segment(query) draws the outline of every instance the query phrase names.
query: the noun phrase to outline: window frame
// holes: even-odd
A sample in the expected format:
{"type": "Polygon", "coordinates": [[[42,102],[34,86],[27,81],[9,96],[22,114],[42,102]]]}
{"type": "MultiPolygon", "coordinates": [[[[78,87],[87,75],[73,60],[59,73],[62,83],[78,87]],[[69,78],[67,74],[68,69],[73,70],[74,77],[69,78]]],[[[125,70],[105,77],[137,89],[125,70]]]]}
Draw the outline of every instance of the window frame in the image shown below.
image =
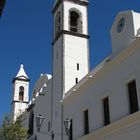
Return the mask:
{"type": "Polygon", "coordinates": [[[69,133],[70,131],[69,136],[69,140],[73,140],[73,121],[74,120],[70,119],[71,124],[70,125],[70,130],[69,133]]]}
{"type": "Polygon", "coordinates": [[[77,63],[77,71],[81,70],[80,69],[80,65],[81,64],[77,63]]]}
{"type": "Polygon", "coordinates": [[[82,15],[81,11],[75,8],[71,8],[69,11],[69,31],[82,34],[83,32],[83,28],[82,15]],[[77,31],[72,31],[71,28],[72,27],[71,24],[71,12],[75,12],[79,17],[79,19],[77,23],[77,31]]]}
{"type": "Polygon", "coordinates": [[[132,114],[138,111],[139,111],[138,95],[137,92],[137,84],[135,79],[134,79],[132,80],[131,80],[128,82],[127,83],[128,99],[129,97],[128,101],[129,99],[129,108],[130,114],[132,114]],[[134,86],[134,85],[136,86],[132,88],[136,88],[134,89],[129,89],[133,86],[134,86]],[[134,92],[136,93],[131,93],[134,92]],[[135,84],[133,85],[131,84],[135,84]]]}
{"type": "Polygon", "coordinates": [[[27,132],[30,138],[31,135],[33,135],[34,131],[34,113],[33,109],[30,113],[29,117],[28,126],[28,132],[27,132]]]}
{"type": "Polygon", "coordinates": [[[90,132],[89,127],[89,109],[85,109],[83,112],[83,117],[84,131],[84,135],[85,135],[89,134],[89,130],[90,132]]]}
{"type": "Polygon", "coordinates": [[[111,123],[110,118],[110,105],[109,96],[107,96],[102,99],[103,113],[104,122],[104,126],[109,125],[111,123]]]}
{"type": "Polygon", "coordinates": [[[75,83],[77,84],[79,81],[78,77],[75,78],[75,83]]]}
{"type": "Polygon", "coordinates": [[[19,101],[24,101],[24,94],[25,88],[22,86],[20,86],[19,89],[19,101]],[[22,89],[21,90],[21,88],[22,88],[22,89]]]}

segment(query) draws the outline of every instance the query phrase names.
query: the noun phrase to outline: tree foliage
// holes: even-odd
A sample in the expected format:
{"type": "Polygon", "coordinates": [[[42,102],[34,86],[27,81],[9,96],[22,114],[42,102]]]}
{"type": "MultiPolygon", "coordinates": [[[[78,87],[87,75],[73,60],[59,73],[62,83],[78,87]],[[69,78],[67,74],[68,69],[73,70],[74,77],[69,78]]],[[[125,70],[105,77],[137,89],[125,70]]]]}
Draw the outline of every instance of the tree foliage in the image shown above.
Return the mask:
{"type": "Polygon", "coordinates": [[[27,135],[27,131],[26,129],[22,127],[22,117],[24,116],[20,116],[18,117],[16,122],[12,123],[10,121],[10,116],[8,115],[4,115],[2,123],[0,130],[0,138],[1,138],[0,140],[25,140],[27,135]]]}

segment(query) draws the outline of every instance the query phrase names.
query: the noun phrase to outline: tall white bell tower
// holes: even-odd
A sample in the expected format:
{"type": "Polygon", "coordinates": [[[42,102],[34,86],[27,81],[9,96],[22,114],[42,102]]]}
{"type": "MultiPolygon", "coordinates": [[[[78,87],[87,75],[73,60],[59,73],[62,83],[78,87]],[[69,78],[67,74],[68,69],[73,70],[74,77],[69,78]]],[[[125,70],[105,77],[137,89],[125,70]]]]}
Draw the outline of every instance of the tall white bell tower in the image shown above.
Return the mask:
{"type": "Polygon", "coordinates": [[[61,1],[63,0],[57,0],[55,3],[53,10],[54,20],[54,31],[53,52],[53,70],[54,82],[59,83],[57,82],[61,83],[63,93],[63,97],[64,96],[66,92],[81,80],[89,71],[89,49],[88,22],[88,15],[87,10],[88,0],[67,0],[61,1]]]}
{"type": "MultiPolygon", "coordinates": [[[[53,115],[53,119],[52,119],[54,128],[52,128],[54,132],[58,133],[62,133],[63,129],[63,108],[60,101],[62,100],[62,99],[70,89],[80,81],[89,71],[89,45],[88,24],[88,8],[87,8],[89,3],[88,0],[56,0],[52,11],[54,18],[54,37],[52,45],[53,49],[53,115]]],[[[62,138],[56,137],[60,140],[62,138]]]]}
{"type": "Polygon", "coordinates": [[[16,121],[17,116],[21,114],[24,110],[25,111],[26,108],[28,103],[29,97],[29,79],[27,75],[24,70],[24,67],[21,63],[20,68],[20,69],[17,75],[13,80],[12,82],[13,84],[13,96],[11,105],[12,107],[12,120],[13,122],[16,121]]]}

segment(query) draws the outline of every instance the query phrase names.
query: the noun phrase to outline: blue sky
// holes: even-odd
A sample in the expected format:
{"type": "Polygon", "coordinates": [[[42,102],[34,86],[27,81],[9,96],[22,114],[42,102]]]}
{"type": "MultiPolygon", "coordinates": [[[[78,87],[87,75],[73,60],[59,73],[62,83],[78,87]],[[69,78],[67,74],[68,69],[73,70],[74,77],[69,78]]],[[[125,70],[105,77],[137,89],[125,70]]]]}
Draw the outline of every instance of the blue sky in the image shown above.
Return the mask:
{"type": "MultiPolygon", "coordinates": [[[[10,112],[11,107],[12,89],[12,79],[17,73],[19,69],[20,64],[23,63],[27,74],[31,78],[30,89],[30,96],[35,82],[39,77],[41,73],[51,73],[52,69],[51,52],[51,46],[53,30],[53,24],[51,12],[54,0],[7,0],[3,15],[0,20],[0,82],[0,119],[3,113],[10,112]]],[[[108,55],[111,53],[111,44],[109,31],[114,20],[116,16],[119,11],[129,10],[133,9],[135,11],[140,12],[140,0],[90,0],[89,11],[89,24],[90,46],[90,58],[91,70],[98,64],[108,55]]]]}

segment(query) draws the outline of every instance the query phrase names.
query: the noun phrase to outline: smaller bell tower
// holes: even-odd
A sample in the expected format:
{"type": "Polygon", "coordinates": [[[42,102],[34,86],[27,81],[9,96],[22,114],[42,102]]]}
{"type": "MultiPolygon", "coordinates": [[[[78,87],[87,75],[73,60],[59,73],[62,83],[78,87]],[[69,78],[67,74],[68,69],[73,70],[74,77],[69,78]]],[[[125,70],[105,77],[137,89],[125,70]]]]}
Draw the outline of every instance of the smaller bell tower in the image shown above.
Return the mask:
{"type": "Polygon", "coordinates": [[[26,108],[28,104],[29,97],[28,93],[29,95],[29,81],[30,81],[26,73],[25,73],[23,64],[21,64],[20,67],[20,69],[16,77],[12,79],[14,80],[12,81],[13,85],[13,96],[11,105],[12,109],[12,120],[13,122],[17,120],[16,119],[18,116],[19,115],[24,111],[25,111],[26,108]]]}

